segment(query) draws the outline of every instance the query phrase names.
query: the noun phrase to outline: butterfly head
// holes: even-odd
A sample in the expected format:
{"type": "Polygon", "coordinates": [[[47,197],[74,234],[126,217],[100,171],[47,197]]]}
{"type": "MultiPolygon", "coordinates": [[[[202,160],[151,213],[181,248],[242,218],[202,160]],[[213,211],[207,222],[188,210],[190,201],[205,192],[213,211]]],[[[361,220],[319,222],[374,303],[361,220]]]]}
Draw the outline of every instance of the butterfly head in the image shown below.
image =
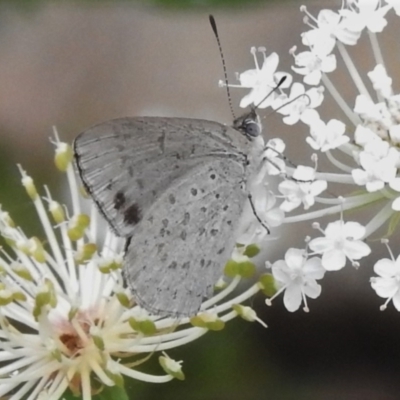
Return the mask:
{"type": "Polygon", "coordinates": [[[237,130],[244,134],[247,139],[251,141],[256,137],[260,136],[262,129],[260,119],[255,110],[256,109],[251,109],[251,111],[234,120],[233,127],[237,130]]]}

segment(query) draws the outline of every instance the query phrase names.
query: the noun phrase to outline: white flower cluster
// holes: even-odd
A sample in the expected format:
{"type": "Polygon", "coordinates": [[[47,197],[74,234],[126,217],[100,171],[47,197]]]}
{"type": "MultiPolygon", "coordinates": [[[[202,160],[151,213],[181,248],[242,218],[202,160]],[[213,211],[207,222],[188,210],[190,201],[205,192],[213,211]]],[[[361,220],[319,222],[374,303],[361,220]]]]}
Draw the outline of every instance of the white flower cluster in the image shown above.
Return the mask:
{"type": "Polygon", "coordinates": [[[222,330],[227,321],[239,316],[248,321],[257,321],[266,326],[250,308],[239,304],[250,298],[262,288],[258,282],[235,296],[231,295],[243,277],[250,277],[256,268],[248,261],[258,250],[244,247],[238,250],[244,259],[228,263],[226,273],[233,278],[229,284],[224,283],[213,297],[203,302],[200,312],[195,316],[178,320],[150,315],[136,304],[130,290],[124,286],[121,273],[123,262],[123,241],[115,236],[102,222],[94,205],[88,207],[77,183],[72,164],[72,149],[69,144],[60,142],[56,136],[56,148],[55,165],[67,176],[72,205],[70,209],[53,199],[47,187],[43,198],[39,193],[32,178],[21,168],[22,183],[35,208],[45,235],[42,239],[27,236],[21,228],[16,226],[9,214],[0,207],[0,234],[8,246],[0,250],[0,398],[10,395],[12,400],[61,399],[67,390],[85,400],[92,399],[93,394],[107,387],[110,398],[116,398],[125,377],[153,383],[167,382],[174,378],[184,379],[181,363],[173,360],[166,355],[159,356],[159,363],[165,374],[153,375],[138,371],[137,367],[149,359],[152,354],[168,350],[192,342],[211,330],[222,330]]]}
{"type": "MultiPolygon", "coordinates": [[[[267,56],[265,48],[251,49],[256,64],[256,68],[237,75],[241,84],[231,86],[252,89],[241,101],[241,107],[270,108],[283,115],[283,122],[290,125],[300,122],[306,125],[309,132],[306,142],[316,153],[312,155],[313,166],[295,165],[284,156],[285,144],[280,138],[268,141],[264,154],[266,174],[278,176],[281,180],[278,186],[279,193],[268,192],[268,204],[274,207],[274,213],[269,207],[268,216],[275,215],[272,226],[308,220],[322,235],[313,239],[306,237],[306,249],[289,249],[284,259],[270,264],[277,292],[273,297],[284,291],[284,304],[289,311],[295,311],[304,303],[304,310],[308,310],[306,297],[317,298],[321,292],[321,286],[315,281],[323,278],[325,272],[343,269],[348,259],[352,266],[359,267],[359,261],[372,252],[365,240],[384,225],[388,226],[387,235],[392,235],[399,220],[400,198],[400,95],[393,92],[391,79],[387,74],[377,36],[387,25],[386,15],[393,11],[400,16],[400,2],[396,0],[344,0],[338,10],[321,10],[316,18],[309,13],[305,6],[301,7],[308,30],[302,34],[302,42],[306,50],[298,53],[295,47],[289,50],[294,59],[293,71],[300,76],[303,82],[295,82],[289,73],[277,72],[279,57],[275,52],[267,56]],[[357,45],[362,35],[368,35],[376,65],[364,76],[358,71],[347,47],[357,45]],[[340,66],[348,72],[358,92],[353,104],[348,105],[328,75],[340,66]],[[324,91],[329,92],[345,115],[344,122],[337,119],[324,120],[317,110],[324,100],[324,91]],[[380,208],[367,223],[345,219],[346,211],[371,205],[380,204],[380,208]],[[318,156],[324,156],[332,163],[334,170],[328,172],[318,171],[318,156]],[[335,196],[326,188],[332,183],[344,185],[347,196],[335,196]],[[322,229],[317,221],[321,217],[336,214],[340,217],[322,229]],[[257,59],[257,51],[262,54],[263,62],[260,68],[257,59]],[[284,83],[277,85],[283,75],[287,77],[284,83]],[[372,90],[368,90],[365,80],[369,80],[372,90]],[[300,207],[314,211],[299,212],[300,207]]],[[[371,278],[371,285],[378,295],[387,299],[385,306],[392,298],[395,308],[400,311],[400,256],[396,260],[390,251],[391,259],[377,261],[374,270],[380,276],[371,278]]]]}

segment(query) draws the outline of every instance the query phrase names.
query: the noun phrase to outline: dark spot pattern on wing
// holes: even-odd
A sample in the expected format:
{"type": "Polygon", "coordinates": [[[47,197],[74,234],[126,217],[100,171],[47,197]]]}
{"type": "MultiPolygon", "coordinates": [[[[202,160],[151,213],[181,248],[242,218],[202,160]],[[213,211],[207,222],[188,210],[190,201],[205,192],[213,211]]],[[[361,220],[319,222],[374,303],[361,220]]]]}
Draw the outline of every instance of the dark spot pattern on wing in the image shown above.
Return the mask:
{"type": "Polygon", "coordinates": [[[183,230],[180,235],[180,238],[184,241],[185,241],[187,237],[187,233],[186,230],[183,230]]]}
{"type": "Polygon", "coordinates": [[[114,207],[116,210],[120,210],[124,205],[126,201],[126,199],[124,193],[119,191],[119,192],[116,193],[114,197],[114,207]]]}
{"type": "Polygon", "coordinates": [[[140,189],[143,189],[144,187],[144,183],[143,179],[137,179],[136,181],[138,186],[139,186],[140,189]]]}
{"type": "Polygon", "coordinates": [[[141,219],[142,217],[140,207],[135,203],[130,206],[124,211],[124,222],[129,225],[136,225],[141,219]]]}
{"type": "Polygon", "coordinates": [[[183,221],[182,222],[183,225],[188,225],[188,224],[190,220],[190,214],[189,212],[185,212],[183,221]]]}
{"type": "Polygon", "coordinates": [[[175,269],[177,266],[177,262],[173,261],[168,267],[170,269],[175,269]]]}
{"type": "Polygon", "coordinates": [[[171,204],[175,204],[176,203],[176,199],[174,195],[172,194],[170,194],[169,197],[169,201],[171,204]]]}

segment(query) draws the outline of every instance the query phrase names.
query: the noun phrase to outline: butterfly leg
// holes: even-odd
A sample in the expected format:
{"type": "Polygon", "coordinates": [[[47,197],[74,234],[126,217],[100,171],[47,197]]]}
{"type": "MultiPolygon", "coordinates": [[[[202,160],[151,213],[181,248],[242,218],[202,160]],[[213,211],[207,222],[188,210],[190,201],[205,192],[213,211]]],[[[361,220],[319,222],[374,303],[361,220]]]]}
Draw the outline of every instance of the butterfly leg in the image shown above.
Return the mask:
{"type": "Polygon", "coordinates": [[[270,230],[268,226],[264,223],[258,215],[254,205],[252,196],[249,192],[248,197],[253,213],[257,220],[266,231],[270,234],[270,230]]]}

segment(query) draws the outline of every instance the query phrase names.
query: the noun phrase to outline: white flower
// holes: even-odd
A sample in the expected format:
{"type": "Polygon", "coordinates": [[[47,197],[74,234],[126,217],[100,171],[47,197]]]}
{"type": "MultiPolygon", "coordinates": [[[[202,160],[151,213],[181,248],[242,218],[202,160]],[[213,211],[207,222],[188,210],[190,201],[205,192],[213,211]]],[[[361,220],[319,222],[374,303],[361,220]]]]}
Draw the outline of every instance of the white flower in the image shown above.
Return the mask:
{"type": "Polygon", "coordinates": [[[281,205],[281,209],[286,212],[292,211],[303,203],[305,209],[307,209],[313,205],[315,201],[315,197],[325,190],[327,187],[327,182],[323,180],[315,180],[315,171],[313,168],[304,166],[298,166],[293,174],[293,179],[287,179],[279,184],[279,191],[285,196],[285,200],[281,205]]]}
{"type": "Polygon", "coordinates": [[[385,309],[389,301],[392,300],[394,307],[400,312],[400,256],[398,256],[396,260],[386,259],[381,259],[375,263],[374,268],[374,272],[380,277],[375,277],[371,278],[371,284],[372,288],[376,291],[376,294],[380,297],[388,299],[385,304],[381,309],[385,309]]]}
{"type": "Polygon", "coordinates": [[[380,137],[374,132],[370,129],[362,125],[358,125],[355,130],[354,135],[355,143],[356,143],[360,146],[364,147],[369,143],[373,143],[378,142],[380,141],[380,137]]]}
{"type": "Polygon", "coordinates": [[[344,135],[346,128],[345,124],[337,119],[332,119],[326,124],[322,120],[314,121],[310,127],[310,136],[305,139],[313,149],[322,151],[323,152],[336,148],[350,141],[350,139],[348,136],[344,135]]]}
{"type": "Polygon", "coordinates": [[[380,6],[381,0],[352,0],[352,5],[351,9],[343,9],[338,12],[344,17],[343,23],[345,27],[352,31],[361,32],[366,27],[372,32],[381,32],[388,23],[384,17],[389,10],[391,6],[380,6]],[[356,10],[358,7],[358,13],[356,10]]]}
{"type": "Polygon", "coordinates": [[[385,68],[382,64],[377,64],[375,68],[370,72],[368,74],[372,84],[375,91],[383,96],[383,97],[388,98],[392,95],[392,78],[389,77],[385,68]]]}
{"type": "Polygon", "coordinates": [[[399,156],[398,151],[383,140],[374,140],[365,144],[365,151],[360,152],[359,157],[359,164],[363,168],[353,169],[352,174],[355,184],[366,187],[367,191],[372,192],[382,189],[386,183],[390,182],[395,178],[397,169],[396,166],[399,160],[399,156]]]}
{"type": "Polygon", "coordinates": [[[322,103],[324,97],[323,95],[323,87],[316,88],[312,88],[306,91],[304,85],[296,82],[292,85],[290,95],[288,98],[281,97],[275,101],[274,106],[273,104],[274,109],[278,109],[277,112],[284,115],[283,122],[289,125],[292,125],[296,123],[300,120],[304,122],[311,119],[310,112],[313,116],[317,113],[313,109],[317,107],[322,103]]]}
{"type": "Polygon", "coordinates": [[[361,240],[365,234],[365,227],[356,222],[344,222],[341,220],[328,224],[324,232],[325,237],[316,238],[310,241],[309,246],[313,251],[319,254],[322,254],[322,265],[327,271],[341,270],[345,265],[347,257],[355,266],[357,264],[353,262],[362,258],[370,254],[371,250],[369,246],[361,240]]]}
{"type": "Polygon", "coordinates": [[[325,271],[321,264],[321,260],[316,257],[308,259],[305,250],[292,248],[287,250],[284,260],[278,260],[272,264],[272,273],[276,283],[280,289],[278,293],[281,293],[284,289],[284,304],[288,311],[292,312],[297,311],[303,301],[305,305],[305,310],[308,311],[306,300],[306,296],[315,299],[321,294],[321,286],[315,281],[323,278],[325,271]]]}
{"type": "Polygon", "coordinates": [[[294,71],[301,75],[304,75],[303,82],[309,85],[317,85],[321,82],[322,73],[326,73],[334,71],[336,68],[336,58],[334,54],[322,54],[322,50],[319,54],[317,54],[311,51],[305,51],[298,54],[294,55],[295,61],[296,66],[292,66],[293,71],[294,71]]]}
{"type": "Polygon", "coordinates": [[[392,125],[392,117],[391,112],[388,108],[385,102],[381,102],[376,104],[372,102],[370,98],[364,95],[359,95],[356,99],[354,111],[362,117],[363,121],[363,126],[370,129],[383,139],[388,139],[387,131],[392,125]]]}
{"type": "Polygon", "coordinates": [[[289,87],[291,83],[291,76],[288,74],[280,72],[276,72],[279,62],[279,57],[277,53],[272,53],[267,58],[265,48],[257,49],[263,56],[263,63],[261,68],[259,67],[256,55],[257,50],[253,48],[250,50],[254,57],[256,68],[244,72],[239,75],[240,87],[252,89],[250,93],[242,98],[240,103],[240,107],[245,108],[252,104],[253,104],[259,108],[268,108],[280,94],[276,91],[272,92],[276,87],[283,76],[287,77],[280,87],[281,89],[289,87]]]}
{"type": "Polygon", "coordinates": [[[306,46],[312,47],[313,51],[317,54],[321,54],[326,55],[331,53],[335,45],[336,39],[340,40],[344,44],[352,45],[356,44],[358,39],[360,36],[360,32],[355,32],[354,30],[350,30],[344,23],[340,15],[334,11],[325,9],[319,12],[317,21],[318,28],[315,28],[302,34],[302,43],[306,46]]]}

